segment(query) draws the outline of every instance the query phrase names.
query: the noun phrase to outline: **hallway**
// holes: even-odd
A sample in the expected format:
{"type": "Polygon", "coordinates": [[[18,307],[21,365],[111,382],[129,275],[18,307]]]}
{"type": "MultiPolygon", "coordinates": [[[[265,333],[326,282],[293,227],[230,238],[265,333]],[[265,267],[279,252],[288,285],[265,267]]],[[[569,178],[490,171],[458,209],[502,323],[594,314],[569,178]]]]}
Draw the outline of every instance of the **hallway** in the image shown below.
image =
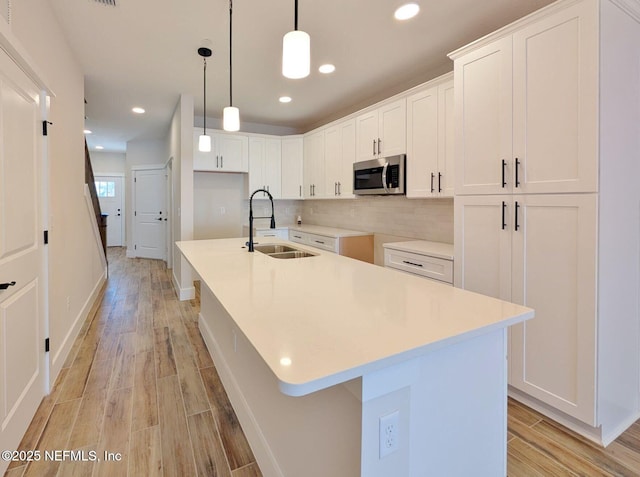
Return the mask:
{"type": "Polygon", "coordinates": [[[94,317],[87,320],[63,368],[52,393],[43,400],[20,446],[21,450],[39,450],[43,453],[41,461],[26,463],[12,462],[6,476],[183,476],[257,477],[261,474],[225,393],[198,329],[198,300],[179,302],[172,287],[170,273],[161,261],[125,258],[125,248],[110,248],[108,253],[110,276],[94,317]],[[69,457],[59,461],[44,460],[44,450],[84,450],[85,462],[72,461],[69,457]],[[104,461],[105,452],[111,453],[114,460],[104,461]],[[91,450],[101,462],[92,462],[91,450]]]}

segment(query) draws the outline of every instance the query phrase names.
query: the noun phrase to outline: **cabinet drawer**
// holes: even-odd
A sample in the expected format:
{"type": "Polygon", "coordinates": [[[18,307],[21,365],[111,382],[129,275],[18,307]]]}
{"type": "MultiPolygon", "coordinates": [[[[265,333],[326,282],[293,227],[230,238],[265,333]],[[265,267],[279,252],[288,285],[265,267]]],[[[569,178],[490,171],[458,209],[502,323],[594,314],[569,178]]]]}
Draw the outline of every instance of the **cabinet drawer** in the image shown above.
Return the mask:
{"type": "Polygon", "coordinates": [[[256,236],[263,237],[275,237],[280,238],[286,240],[288,239],[288,229],[284,228],[274,228],[276,229],[260,230],[256,230],[256,236]]]}
{"type": "Polygon", "coordinates": [[[392,268],[440,281],[453,284],[453,261],[416,254],[389,249],[386,248],[384,258],[385,267],[392,268]]]}
{"type": "Polygon", "coordinates": [[[336,245],[338,240],[335,238],[318,235],[312,234],[308,234],[308,245],[310,245],[327,251],[336,252],[336,245]]]}
{"type": "Polygon", "coordinates": [[[293,230],[289,230],[289,239],[290,241],[302,244],[308,244],[308,236],[306,233],[293,230]]]}

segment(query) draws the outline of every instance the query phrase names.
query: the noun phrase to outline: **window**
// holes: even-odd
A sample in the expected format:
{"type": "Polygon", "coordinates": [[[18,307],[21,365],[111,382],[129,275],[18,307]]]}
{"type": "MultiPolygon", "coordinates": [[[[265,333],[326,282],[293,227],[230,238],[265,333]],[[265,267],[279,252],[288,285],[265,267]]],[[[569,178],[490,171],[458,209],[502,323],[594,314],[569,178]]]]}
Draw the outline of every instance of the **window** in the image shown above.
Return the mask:
{"type": "Polygon", "coordinates": [[[108,198],[115,197],[115,182],[111,181],[95,181],[96,190],[98,198],[108,198]]]}

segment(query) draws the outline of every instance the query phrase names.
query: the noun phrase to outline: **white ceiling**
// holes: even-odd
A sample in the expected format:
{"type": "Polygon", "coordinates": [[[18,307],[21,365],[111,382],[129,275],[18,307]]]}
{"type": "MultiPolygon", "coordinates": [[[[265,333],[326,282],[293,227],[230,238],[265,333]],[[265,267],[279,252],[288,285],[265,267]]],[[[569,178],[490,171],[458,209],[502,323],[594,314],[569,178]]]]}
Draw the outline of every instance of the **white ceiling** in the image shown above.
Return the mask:
{"type": "MultiPolygon", "coordinates": [[[[299,28],[311,35],[312,74],[301,80],[285,79],[281,73],[282,35],[293,28],[293,0],[236,0],[233,5],[233,77],[234,105],[239,107],[242,121],[292,127],[302,132],[432,78],[452,69],[447,53],[551,2],[546,0],[414,0],[421,5],[421,13],[411,21],[399,22],[393,18],[394,9],[405,2],[401,0],[299,0],[299,28]],[[335,73],[325,76],[317,72],[318,66],[326,61],[336,65],[335,73]],[[290,95],[294,100],[287,105],[277,102],[280,95],[290,95]]],[[[219,118],[229,99],[228,56],[228,0],[116,0],[116,7],[103,5],[96,0],[50,0],[85,75],[86,126],[95,133],[87,137],[90,149],[101,143],[107,151],[125,151],[127,140],[160,138],[166,133],[171,116],[181,92],[195,97],[195,116],[203,116],[202,58],[196,52],[207,38],[214,53],[207,66],[207,117],[219,118]],[[134,115],[130,109],[137,105],[145,107],[146,115],[134,115]]]]}

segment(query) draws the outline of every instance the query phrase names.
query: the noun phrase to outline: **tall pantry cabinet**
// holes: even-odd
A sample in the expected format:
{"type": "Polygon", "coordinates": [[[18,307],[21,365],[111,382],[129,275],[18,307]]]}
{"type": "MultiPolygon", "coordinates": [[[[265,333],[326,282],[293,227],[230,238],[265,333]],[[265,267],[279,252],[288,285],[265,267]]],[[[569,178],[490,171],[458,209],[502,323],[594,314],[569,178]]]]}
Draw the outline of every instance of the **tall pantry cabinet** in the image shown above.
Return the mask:
{"type": "Polygon", "coordinates": [[[509,352],[510,394],[596,441],[607,444],[640,416],[640,185],[640,3],[636,0],[561,0],[449,55],[454,61],[455,103],[455,285],[532,307],[537,313],[533,320],[511,328],[509,352]]]}

